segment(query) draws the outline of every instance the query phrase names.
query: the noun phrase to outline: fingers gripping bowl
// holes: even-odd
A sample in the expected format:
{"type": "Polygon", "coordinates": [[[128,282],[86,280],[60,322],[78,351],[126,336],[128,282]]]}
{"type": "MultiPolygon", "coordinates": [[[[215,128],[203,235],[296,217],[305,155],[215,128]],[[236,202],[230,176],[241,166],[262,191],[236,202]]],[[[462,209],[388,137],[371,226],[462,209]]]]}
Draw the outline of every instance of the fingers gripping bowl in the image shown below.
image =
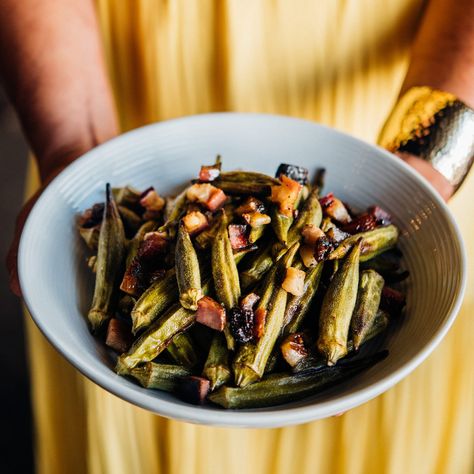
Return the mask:
{"type": "Polygon", "coordinates": [[[149,126],[124,135],[94,150],[76,162],[56,179],[42,196],[29,218],[21,241],[19,262],[20,280],[27,305],[39,327],[64,356],[87,376],[111,392],[131,402],[165,416],[201,423],[240,426],[282,426],[324,417],[349,409],[374,397],[399,381],[424,360],[446,333],[459,308],[465,283],[465,255],[457,227],[449,212],[432,189],[404,164],[385,152],[340,133],[305,121],[281,117],[235,114],[217,114],[192,117],[149,126]],[[129,184],[143,190],[152,184],[164,195],[176,193],[199,169],[204,157],[214,157],[217,151],[224,156],[226,169],[250,169],[273,175],[276,165],[282,162],[292,162],[308,168],[312,175],[317,167],[327,168],[326,188],[360,210],[376,203],[393,215],[401,233],[399,246],[403,254],[404,267],[410,271],[410,283],[407,287],[407,308],[403,323],[392,328],[379,346],[389,350],[390,356],[368,370],[328,391],[296,402],[269,408],[234,411],[226,411],[210,406],[194,407],[167,393],[147,390],[114,373],[115,358],[90,335],[85,316],[89,308],[93,280],[84,262],[84,249],[73,227],[77,213],[102,199],[106,181],[120,187],[129,184]]]}

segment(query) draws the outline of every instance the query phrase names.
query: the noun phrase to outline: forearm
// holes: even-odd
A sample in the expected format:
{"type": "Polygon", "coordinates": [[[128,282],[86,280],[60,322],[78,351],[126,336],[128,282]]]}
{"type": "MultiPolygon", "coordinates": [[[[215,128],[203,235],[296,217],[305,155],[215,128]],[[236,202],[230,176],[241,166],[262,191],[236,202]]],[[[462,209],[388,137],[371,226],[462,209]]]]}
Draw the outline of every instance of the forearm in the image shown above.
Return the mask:
{"type": "Polygon", "coordinates": [[[113,136],[117,133],[116,113],[104,62],[96,18],[92,0],[1,0],[0,8],[0,69],[6,90],[17,112],[31,147],[38,160],[42,178],[46,179],[70,161],[82,153],[113,136]]]}
{"type": "Polygon", "coordinates": [[[468,105],[474,108],[474,0],[428,0],[428,4],[413,45],[410,65],[402,89],[402,94],[412,86],[427,86],[454,94],[468,105]]]}

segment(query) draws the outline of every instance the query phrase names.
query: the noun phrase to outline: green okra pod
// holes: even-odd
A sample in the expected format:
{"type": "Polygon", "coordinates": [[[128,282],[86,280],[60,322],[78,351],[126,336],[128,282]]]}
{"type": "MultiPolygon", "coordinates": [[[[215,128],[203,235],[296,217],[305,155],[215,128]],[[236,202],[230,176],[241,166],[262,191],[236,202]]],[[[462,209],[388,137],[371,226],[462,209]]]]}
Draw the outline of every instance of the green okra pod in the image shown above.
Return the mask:
{"type": "Polygon", "coordinates": [[[286,246],[288,239],[288,233],[291,226],[294,220],[293,216],[287,216],[279,212],[278,206],[272,206],[271,213],[271,224],[274,232],[277,238],[281,245],[286,246]]]}
{"type": "Polygon", "coordinates": [[[322,391],[348,379],[380,361],[387,356],[386,350],[365,358],[348,362],[332,367],[325,367],[316,373],[296,375],[287,373],[270,375],[263,380],[242,388],[233,388],[225,386],[208,396],[209,401],[227,408],[233,408],[237,409],[265,407],[299,400],[322,391]]]}
{"type": "Polygon", "coordinates": [[[125,254],[125,235],[122,221],[118,212],[117,206],[113,198],[110,185],[106,184],[106,203],[104,207],[103,219],[100,228],[97,258],[97,268],[94,294],[91,308],[87,316],[93,333],[97,333],[106,321],[113,317],[117,295],[116,290],[118,280],[121,276],[121,272],[123,268],[123,262],[125,254]]]}
{"type": "Polygon", "coordinates": [[[319,201],[319,188],[313,188],[308,197],[304,202],[303,206],[296,220],[289,230],[287,245],[290,246],[301,239],[303,230],[306,225],[313,225],[318,228],[321,224],[322,218],[322,210],[319,201]]]}
{"type": "Polygon", "coordinates": [[[359,239],[354,245],[351,251],[331,281],[323,299],[319,322],[319,334],[317,342],[317,349],[326,357],[328,365],[334,365],[339,359],[347,354],[347,342],[350,323],[356,302],[359,277],[359,262],[362,239],[359,239]]]}
{"type": "Polygon", "coordinates": [[[216,332],[213,337],[208,356],[204,366],[202,375],[210,381],[210,386],[211,392],[230,381],[231,377],[231,372],[229,364],[229,350],[228,350],[225,338],[221,333],[216,332]]]}
{"type": "MultiPolygon", "coordinates": [[[[212,245],[211,257],[214,286],[218,301],[223,304],[226,310],[229,310],[237,305],[241,294],[239,277],[228,233],[225,216],[221,216],[220,227],[212,245]]],[[[227,342],[228,348],[233,351],[235,347],[235,341],[231,333],[228,325],[225,326],[224,332],[227,342]]]]}
{"type": "Polygon", "coordinates": [[[189,188],[188,187],[173,199],[167,201],[165,208],[165,222],[159,229],[158,231],[167,232],[170,238],[175,238],[175,229],[178,224],[180,219],[185,212],[187,203],[187,192],[189,188]]]}
{"type": "Polygon", "coordinates": [[[342,241],[338,247],[330,253],[329,258],[330,260],[343,258],[358,239],[363,238],[361,249],[360,261],[364,262],[371,259],[380,254],[394,247],[398,241],[399,231],[395,225],[392,224],[387,226],[377,228],[373,230],[359,233],[351,236],[342,241]]]}
{"type": "Polygon", "coordinates": [[[147,362],[151,361],[161,353],[169,344],[176,334],[183,332],[195,322],[195,312],[186,309],[178,305],[174,305],[168,310],[166,314],[152,324],[133,344],[129,351],[119,357],[116,369],[118,373],[125,373],[130,369],[143,362],[147,362]]]}
{"type": "Polygon", "coordinates": [[[247,194],[259,196],[266,196],[271,194],[271,186],[281,184],[278,180],[262,173],[243,171],[231,171],[229,172],[221,172],[220,175],[212,184],[221,189],[227,194],[247,194]]]}
{"type": "Polygon", "coordinates": [[[121,217],[124,225],[128,232],[129,231],[136,232],[142,224],[142,220],[140,216],[130,209],[124,206],[118,205],[118,210],[121,217]]]}
{"type": "Polygon", "coordinates": [[[365,270],[361,272],[360,277],[356,306],[351,321],[350,330],[355,350],[359,348],[366,334],[372,326],[379,307],[384,281],[383,277],[373,270],[365,270]]]}
{"type": "Polygon", "coordinates": [[[133,325],[132,330],[134,334],[150,325],[155,320],[178,299],[178,288],[175,269],[169,269],[163,278],[154,282],[138,299],[131,312],[131,317],[133,325]]]}
{"type": "Polygon", "coordinates": [[[191,375],[191,373],[187,368],[176,365],[149,362],[129,370],[126,374],[136,379],[144,388],[153,389],[157,389],[169,392],[175,392],[182,378],[183,377],[191,375]]]}
{"type": "Polygon", "coordinates": [[[179,364],[187,368],[187,369],[191,369],[196,366],[199,362],[199,358],[197,353],[194,347],[193,341],[191,337],[187,332],[183,332],[178,334],[174,336],[170,344],[166,348],[168,352],[175,361],[179,364]]]}
{"type": "Polygon", "coordinates": [[[315,266],[309,269],[306,273],[304,291],[303,295],[299,296],[292,295],[289,299],[285,310],[284,323],[284,328],[282,332],[282,337],[285,337],[290,334],[298,331],[306,315],[311,308],[311,303],[318,289],[321,278],[324,262],[322,261],[315,266]]]}
{"type": "Polygon", "coordinates": [[[126,186],[121,188],[113,188],[112,190],[114,198],[118,206],[122,206],[127,208],[135,212],[141,208],[140,203],[141,196],[141,192],[130,186],[126,186]]]}
{"type": "Polygon", "coordinates": [[[295,243],[287,252],[277,264],[273,281],[274,287],[270,298],[268,298],[270,284],[266,287],[255,312],[256,314],[260,311],[266,311],[265,324],[263,333],[257,342],[244,344],[240,348],[233,363],[236,384],[241,387],[248,385],[260,379],[264,373],[265,367],[282,328],[288,293],[279,285],[287,269],[291,266],[294,257],[299,247],[299,243],[295,243]]]}
{"type": "Polygon", "coordinates": [[[243,262],[244,267],[240,273],[240,280],[242,288],[245,290],[259,282],[261,279],[273,265],[272,248],[273,243],[270,242],[259,250],[257,254],[250,260],[243,262]]]}
{"type": "Polygon", "coordinates": [[[178,285],[180,302],[183,307],[192,310],[197,310],[197,302],[203,295],[201,284],[201,278],[199,262],[197,255],[190,237],[184,226],[181,224],[178,229],[178,233],[175,252],[175,257],[176,277],[178,285]]]}
{"type": "Polygon", "coordinates": [[[88,228],[84,227],[79,227],[79,231],[80,235],[88,247],[93,251],[97,251],[99,242],[100,230],[100,225],[88,228]]]}

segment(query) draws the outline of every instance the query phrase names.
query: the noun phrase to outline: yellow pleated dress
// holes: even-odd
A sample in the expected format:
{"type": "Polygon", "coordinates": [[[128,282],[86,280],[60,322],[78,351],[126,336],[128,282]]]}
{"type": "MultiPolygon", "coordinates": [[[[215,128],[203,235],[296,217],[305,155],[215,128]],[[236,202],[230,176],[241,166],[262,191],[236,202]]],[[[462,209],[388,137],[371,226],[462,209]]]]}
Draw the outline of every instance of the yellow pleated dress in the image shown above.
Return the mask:
{"type": "MultiPolygon", "coordinates": [[[[423,2],[406,0],[226,0],[97,0],[97,9],[123,130],[151,122],[191,114],[225,110],[286,114],[327,124],[372,142],[395,101],[408,64],[409,48],[423,9],[423,2]]],[[[417,370],[387,393],[339,417],[281,429],[229,429],[205,427],[167,420],[126,403],[85,379],[48,344],[29,318],[27,322],[35,422],[37,472],[47,474],[99,473],[128,474],[197,474],[220,473],[311,474],[316,473],[465,474],[473,472],[474,429],[474,302],[473,273],[474,251],[472,204],[474,200],[474,172],[450,205],[457,218],[468,247],[470,273],[467,293],[461,313],[445,340],[417,370]]]]}

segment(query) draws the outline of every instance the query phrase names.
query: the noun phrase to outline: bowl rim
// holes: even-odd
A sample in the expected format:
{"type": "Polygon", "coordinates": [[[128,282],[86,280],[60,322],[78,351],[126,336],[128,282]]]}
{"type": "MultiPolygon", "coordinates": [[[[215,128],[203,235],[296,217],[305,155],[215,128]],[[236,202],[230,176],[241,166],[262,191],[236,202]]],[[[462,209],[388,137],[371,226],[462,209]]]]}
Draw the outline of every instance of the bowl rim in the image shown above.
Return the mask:
{"type": "Polygon", "coordinates": [[[331,416],[355,407],[376,397],[396,384],[423,362],[442,340],[452,325],[460,309],[463,300],[467,282],[467,255],[465,245],[457,223],[449,209],[432,185],[402,160],[380,147],[333,128],[305,119],[273,114],[223,112],[192,115],[154,123],[128,131],[102,144],[79,157],[52,180],[35,204],[25,224],[20,240],[18,256],[18,267],[19,279],[25,305],[38,328],[51,344],[82,374],[107,391],[133,404],[165,417],[178,420],[214,426],[268,428],[299,424],[331,416]],[[384,159],[389,160],[411,177],[436,203],[445,221],[450,225],[460,259],[460,285],[450,312],[445,317],[445,321],[427,343],[419,349],[415,356],[397,369],[370,385],[341,396],[337,399],[303,406],[285,408],[281,405],[268,408],[264,411],[252,410],[231,410],[209,409],[204,406],[178,405],[173,401],[157,399],[150,389],[150,393],[138,392],[130,386],[123,384],[123,379],[113,372],[104,373],[97,367],[83,364],[79,355],[65,345],[52,328],[43,323],[41,316],[37,314],[27,280],[27,272],[25,256],[29,241],[34,238],[33,216],[55,193],[62,182],[74,174],[76,170],[118,143],[147,134],[152,130],[176,124],[192,125],[193,122],[205,120],[248,120],[249,118],[266,121],[277,121],[307,124],[322,129],[327,133],[352,141],[359,146],[370,149],[384,159]]]}

